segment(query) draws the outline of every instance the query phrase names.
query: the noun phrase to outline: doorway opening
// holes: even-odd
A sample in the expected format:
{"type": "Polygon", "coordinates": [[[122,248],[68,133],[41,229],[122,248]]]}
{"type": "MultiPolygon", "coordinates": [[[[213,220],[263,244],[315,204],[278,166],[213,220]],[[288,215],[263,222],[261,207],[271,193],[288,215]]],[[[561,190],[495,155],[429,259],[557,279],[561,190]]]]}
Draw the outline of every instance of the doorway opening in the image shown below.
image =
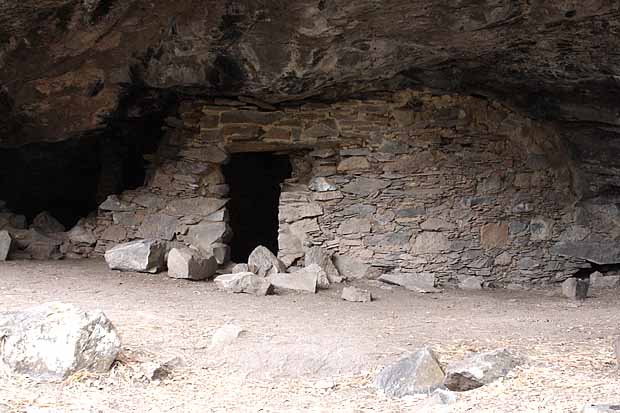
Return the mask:
{"type": "Polygon", "coordinates": [[[285,179],[290,178],[292,171],[291,163],[288,156],[272,153],[238,153],[232,155],[229,163],[223,167],[223,172],[230,188],[228,209],[233,237],[230,243],[232,261],[239,263],[246,263],[252,250],[261,244],[267,248],[276,255],[278,251],[278,231],[279,223],[278,218],[279,200],[281,189],[280,185],[285,179]]]}

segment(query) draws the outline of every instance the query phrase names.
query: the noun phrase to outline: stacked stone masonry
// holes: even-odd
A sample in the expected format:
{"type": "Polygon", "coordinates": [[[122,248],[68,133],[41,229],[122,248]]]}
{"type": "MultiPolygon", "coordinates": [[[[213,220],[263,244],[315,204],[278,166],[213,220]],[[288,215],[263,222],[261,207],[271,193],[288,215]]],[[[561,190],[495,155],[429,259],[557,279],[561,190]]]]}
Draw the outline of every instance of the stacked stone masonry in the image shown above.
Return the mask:
{"type": "Polygon", "coordinates": [[[219,99],[185,102],[179,107],[179,116],[167,119],[168,130],[151,167],[144,187],[109,197],[101,206],[96,218],[81,222],[94,236],[93,244],[70,242],[62,247],[65,254],[100,255],[113,245],[135,239],[154,238],[168,242],[169,248],[190,245],[209,251],[217,250],[225,262],[231,232],[227,222],[226,199],[229,189],[220,168],[234,152],[276,151],[289,154],[294,174],[283,185],[280,199],[279,258],[288,266],[302,266],[306,250],[316,245],[331,253],[342,275],[348,278],[375,277],[388,271],[428,277],[431,273],[439,285],[455,284],[470,276],[482,276],[486,287],[561,282],[589,264],[585,260],[558,254],[556,249],[562,243],[607,237],[579,221],[580,215],[573,189],[575,172],[555,128],[531,120],[491,101],[477,98],[408,91],[335,103],[307,103],[275,107],[248,99],[219,99]]]}

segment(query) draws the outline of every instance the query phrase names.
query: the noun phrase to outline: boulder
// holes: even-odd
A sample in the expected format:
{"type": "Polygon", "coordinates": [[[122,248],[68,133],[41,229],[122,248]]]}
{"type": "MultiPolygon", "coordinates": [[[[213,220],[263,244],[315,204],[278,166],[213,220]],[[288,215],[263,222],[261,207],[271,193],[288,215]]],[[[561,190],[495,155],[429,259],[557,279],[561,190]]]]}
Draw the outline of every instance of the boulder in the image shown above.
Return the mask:
{"type": "Polygon", "coordinates": [[[105,259],[110,269],[125,271],[133,271],[151,273],[155,273],[163,269],[164,265],[165,247],[159,240],[138,240],[118,245],[110,249],[105,252],[105,259]]]}
{"type": "Polygon", "coordinates": [[[322,248],[318,246],[308,248],[305,252],[305,257],[304,261],[306,266],[313,264],[317,265],[325,272],[330,283],[340,283],[343,279],[332,260],[332,256],[329,254],[322,248]]]}
{"type": "Polygon", "coordinates": [[[213,277],[218,267],[218,263],[213,255],[209,255],[193,249],[187,248],[173,248],[168,254],[167,264],[169,277],[174,278],[196,280],[205,280],[213,277]]]}
{"type": "Polygon", "coordinates": [[[56,233],[65,231],[65,227],[47,211],[43,211],[36,216],[33,220],[31,227],[32,228],[36,229],[45,234],[56,233]]]}
{"type": "Polygon", "coordinates": [[[84,370],[99,373],[108,371],[121,348],[121,342],[113,325],[101,311],[83,311],[73,305],[61,303],[46,303],[23,311],[0,314],[0,336],[3,340],[3,346],[0,346],[0,362],[14,372],[28,375],[41,380],[63,379],[78,371],[84,370]]]}
{"type": "Polygon", "coordinates": [[[250,272],[240,272],[238,273],[221,275],[215,278],[215,282],[219,289],[232,293],[242,293],[253,294],[259,296],[263,296],[273,293],[273,287],[271,283],[268,279],[256,275],[250,272]]]}
{"type": "Polygon", "coordinates": [[[589,281],[575,278],[569,278],[562,283],[562,292],[564,296],[572,300],[586,300],[589,286],[589,281]]]}
{"type": "Polygon", "coordinates": [[[471,390],[492,382],[506,375],[512,369],[520,364],[520,360],[504,348],[500,350],[478,353],[472,355],[460,361],[448,365],[446,369],[446,375],[444,383],[449,390],[456,391],[466,391],[471,390]]]}
{"type": "Polygon", "coordinates": [[[307,267],[290,274],[282,273],[273,274],[268,277],[269,280],[276,288],[288,290],[303,291],[312,293],[316,293],[319,279],[319,274],[321,271],[319,267],[315,265],[311,265],[310,267],[307,267]]]}
{"type": "Polygon", "coordinates": [[[435,279],[433,275],[424,273],[420,274],[394,273],[387,273],[380,276],[378,280],[389,284],[393,284],[401,286],[409,290],[421,293],[435,293],[442,291],[439,289],[435,288],[435,279]]]}
{"type": "Polygon", "coordinates": [[[342,292],[341,298],[344,300],[354,302],[368,302],[372,301],[372,294],[367,290],[365,290],[352,286],[348,287],[345,287],[342,292]]]}
{"type": "Polygon", "coordinates": [[[427,394],[442,386],[444,379],[444,373],[433,351],[429,348],[424,348],[417,351],[411,355],[383,368],[376,377],[374,382],[377,389],[389,397],[398,398],[409,395],[422,394],[427,394]]]}
{"type": "Polygon", "coordinates": [[[10,235],[7,230],[3,230],[1,231],[0,232],[0,261],[4,261],[7,259],[10,249],[12,240],[10,235]]]}
{"type": "Polygon", "coordinates": [[[283,273],[287,270],[285,266],[270,250],[263,246],[258,246],[253,250],[248,259],[248,266],[250,271],[262,277],[278,273],[283,273]]]}

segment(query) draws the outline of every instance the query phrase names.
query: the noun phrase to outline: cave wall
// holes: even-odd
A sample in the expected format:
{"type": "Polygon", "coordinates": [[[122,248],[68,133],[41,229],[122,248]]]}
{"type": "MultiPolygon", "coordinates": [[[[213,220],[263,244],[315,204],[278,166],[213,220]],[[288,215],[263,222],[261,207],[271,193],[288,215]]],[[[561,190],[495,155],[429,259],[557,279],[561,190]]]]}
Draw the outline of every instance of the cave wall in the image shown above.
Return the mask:
{"type": "Polygon", "coordinates": [[[224,99],[182,102],[178,118],[167,118],[167,130],[144,187],[108,198],[100,207],[93,230],[97,240],[91,254],[98,255],[115,244],[138,238],[160,238],[171,246],[184,244],[215,252],[222,263],[230,252],[226,244],[231,236],[226,208],[227,184],[220,168],[234,152],[277,151],[290,155],[294,175],[283,184],[280,201],[279,256],[287,265],[303,265],[304,250],[317,245],[332,253],[341,272],[349,278],[373,277],[385,272],[432,273],[440,284],[456,283],[468,276],[482,276],[487,285],[532,284],[561,281],[589,265],[585,260],[558,254],[555,248],[563,242],[581,242],[592,234],[580,215],[574,190],[577,173],[554,125],[537,123],[496,103],[478,98],[408,91],[334,103],[307,102],[300,105],[275,108],[261,102],[224,99]]]}

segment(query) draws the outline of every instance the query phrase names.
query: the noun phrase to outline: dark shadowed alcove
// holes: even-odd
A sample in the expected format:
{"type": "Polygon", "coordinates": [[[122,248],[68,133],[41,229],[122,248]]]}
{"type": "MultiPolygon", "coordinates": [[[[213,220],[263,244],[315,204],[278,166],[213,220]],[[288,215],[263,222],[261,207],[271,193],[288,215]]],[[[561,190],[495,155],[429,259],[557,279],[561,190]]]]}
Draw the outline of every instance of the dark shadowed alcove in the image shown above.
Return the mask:
{"type": "Polygon", "coordinates": [[[278,250],[278,209],[280,193],[280,185],[285,179],[290,177],[292,170],[288,156],[269,153],[240,153],[232,155],[230,162],[224,168],[224,173],[230,188],[230,200],[228,204],[228,208],[233,236],[231,243],[231,259],[235,262],[247,262],[248,256],[256,246],[263,245],[276,254],[278,250]]]}

